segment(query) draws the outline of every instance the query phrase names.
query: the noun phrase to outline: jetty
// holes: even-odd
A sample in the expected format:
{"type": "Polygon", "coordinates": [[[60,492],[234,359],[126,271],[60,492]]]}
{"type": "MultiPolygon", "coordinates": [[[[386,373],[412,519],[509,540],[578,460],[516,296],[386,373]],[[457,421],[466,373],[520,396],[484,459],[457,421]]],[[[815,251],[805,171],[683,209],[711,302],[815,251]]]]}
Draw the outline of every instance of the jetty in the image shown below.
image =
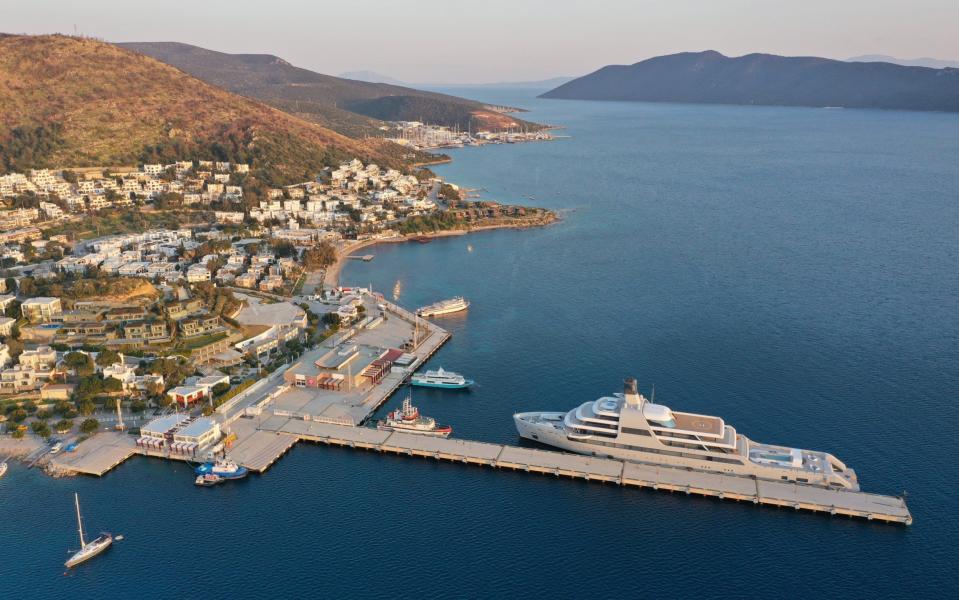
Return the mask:
{"type": "Polygon", "coordinates": [[[403,456],[415,457],[618,485],[681,493],[836,515],[910,525],[913,517],[902,498],[721,474],[531,448],[466,440],[429,437],[399,432],[382,431],[366,427],[353,427],[294,419],[273,417],[263,422],[259,429],[295,437],[299,440],[403,456]]]}

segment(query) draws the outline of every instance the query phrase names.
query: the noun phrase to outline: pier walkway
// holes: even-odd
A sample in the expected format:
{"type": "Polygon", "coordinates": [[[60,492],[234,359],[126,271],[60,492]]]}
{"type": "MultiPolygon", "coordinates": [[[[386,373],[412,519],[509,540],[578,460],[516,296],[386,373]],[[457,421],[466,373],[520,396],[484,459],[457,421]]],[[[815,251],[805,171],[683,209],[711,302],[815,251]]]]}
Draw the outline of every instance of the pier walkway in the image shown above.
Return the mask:
{"type": "Polygon", "coordinates": [[[760,504],[911,525],[912,517],[903,499],[898,497],[830,489],[720,474],[521,447],[455,439],[445,439],[372,429],[306,421],[273,416],[260,424],[260,430],[293,436],[299,439],[332,445],[419,457],[587,480],[743,501],[760,504]]]}

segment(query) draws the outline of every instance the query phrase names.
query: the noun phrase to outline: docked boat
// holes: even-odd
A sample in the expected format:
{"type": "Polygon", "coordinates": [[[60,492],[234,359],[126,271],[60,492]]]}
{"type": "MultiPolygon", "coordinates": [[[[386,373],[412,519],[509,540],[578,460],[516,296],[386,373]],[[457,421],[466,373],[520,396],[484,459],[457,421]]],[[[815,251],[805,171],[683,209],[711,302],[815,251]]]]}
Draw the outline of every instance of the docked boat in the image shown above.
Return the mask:
{"type": "Polygon", "coordinates": [[[211,472],[206,474],[198,475],[195,479],[195,485],[199,486],[210,487],[217,485],[226,481],[224,478],[211,472]]]}
{"type": "Polygon", "coordinates": [[[437,316],[464,311],[470,306],[470,302],[460,296],[458,296],[447,300],[443,300],[427,306],[422,307],[416,311],[418,316],[425,317],[437,316]]]}
{"type": "Polygon", "coordinates": [[[8,466],[6,461],[0,463],[0,477],[3,477],[7,471],[8,470],[8,466]]]}
{"type": "Polygon", "coordinates": [[[457,373],[446,371],[441,367],[437,370],[432,370],[421,373],[414,374],[411,378],[411,384],[416,386],[449,389],[464,389],[470,387],[474,382],[457,373]]]}
{"type": "Polygon", "coordinates": [[[66,561],[65,566],[70,569],[102,553],[112,545],[113,539],[112,535],[108,533],[103,533],[95,539],[89,542],[85,541],[82,524],[82,520],[79,507],[78,494],[75,493],[75,504],[78,523],[78,529],[81,549],[75,553],[66,561]]]}
{"type": "Polygon", "coordinates": [[[195,468],[195,473],[200,476],[210,474],[215,475],[225,480],[230,479],[242,479],[248,475],[248,469],[239,465],[234,460],[223,458],[211,463],[205,463],[195,468]]]}
{"type": "Polygon", "coordinates": [[[410,394],[404,400],[401,408],[388,413],[386,419],[378,421],[377,428],[381,430],[392,431],[446,438],[450,436],[453,429],[447,425],[438,425],[433,418],[421,415],[416,407],[412,406],[410,394]]]}
{"type": "Polygon", "coordinates": [[[529,412],[514,414],[514,421],[519,435],[523,438],[577,453],[657,465],[794,483],[831,489],[859,491],[856,472],[830,453],[753,442],[719,417],[676,411],[647,399],[637,391],[636,379],[630,378],[625,381],[624,392],[585,403],[567,412],[529,412]]]}

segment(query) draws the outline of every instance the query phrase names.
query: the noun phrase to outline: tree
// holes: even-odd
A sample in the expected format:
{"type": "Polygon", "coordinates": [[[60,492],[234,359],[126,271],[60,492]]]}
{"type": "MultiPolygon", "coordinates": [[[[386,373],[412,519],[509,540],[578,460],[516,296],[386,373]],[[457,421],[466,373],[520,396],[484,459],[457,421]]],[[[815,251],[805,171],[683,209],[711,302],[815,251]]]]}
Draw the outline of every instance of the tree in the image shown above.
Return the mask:
{"type": "Polygon", "coordinates": [[[31,425],[31,429],[39,436],[45,438],[49,438],[52,432],[46,422],[42,421],[34,421],[31,425]]]}
{"type": "Polygon", "coordinates": [[[90,375],[96,370],[92,359],[88,354],[80,352],[70,352],[64,357],[64,361],[67,366],[74,369],[78,376],[84,377],[90,375]]]}
{"type": "Polygon", "coordinates": [[[80,427],[80,431],[85,434],[91,434],[98,430],[100,425],[98,420],[92,418],[88,418],[81,423],[80,427]]]}
{"type": "Polygon", "coordinates": [[[102,351],[97,355],[96,364],[100,366],[109,366],[114,364],[120,362],[120,356],[118,352],[110,349],[107,349],[102,351]]]}
{"type": "Polygon", "coordinates": [[[303,255],[303,264],[305,269],[309,271],[316,271],[327,267],[333,264],[336,260],[336,252],[335,248],[330,242],[324,241],[319,244],[315,247],[307,249],[303,255]]]}
{"type": "Polygon", "coordinates": [[[95,403],[90,399],[85,399],[80,402],[78,407],[79,413],[83,416],[89,416],[95,411],[96,407],[95,403]]]}
{"type": "Polygon", "coordinates": [[[73,421],[69,419],[62,419],[55,424],[55,428],[58,433],[65,433],[72,429],[73,425],[73,421]]]}
{"type": "Polygon", "coordinates": [[[24,433],[20,428],[16,427],[11,430],[10,431],[11,436],[15,439],[21,439],[24,437],[24,433]]]}
{"type": "Polygon", "coordinates": [[[230,384],[226,382],[221,382],[217,384],[212,388],[212,392],[215,396],[219,396],[227,392],[230,388],[230,384]]]}
{"type": "Polygon", "coordinates": [[[340,316],[336,313],[330,312],[323,315],[323,321],[325,325],[332,329],[337,329],[340,325],[340,316]]]}
{"type": "Polygon", "coordinates": [[[23,403],[22,407],[27,413],[32,414],[36,412],[37,408],[36,404],[33,401],[29,400],[23,403]]]}

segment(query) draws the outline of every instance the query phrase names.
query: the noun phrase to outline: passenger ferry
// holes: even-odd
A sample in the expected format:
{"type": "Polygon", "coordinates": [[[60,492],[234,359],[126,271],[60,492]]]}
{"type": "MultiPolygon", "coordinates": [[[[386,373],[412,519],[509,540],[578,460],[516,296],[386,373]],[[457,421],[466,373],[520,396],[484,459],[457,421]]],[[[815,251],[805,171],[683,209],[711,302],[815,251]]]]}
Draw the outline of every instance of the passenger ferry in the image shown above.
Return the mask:
{"type": "Polygon", "coordinates": [[[464,311],[470,306],[470,302],[460,296],[446,300],[440,301],[430,305],[422,307],[417,310],[417,315],[424,317],[439,316],[464,311]]]}
{"type": "Polygon", "coordinates": [[[437,370],[432,370],[421,373],[414,374],[411,378],[411,384],[416,386],[449,389],[464,389],[469,387],[474,384],[474,380],[469,380],[459,374],[452,372],[446,371],[441,367],[437,370]]]}
{"type": "Polygon", "coordinates": [[[513,415],[520,437],[573,452],[644,463],[795,483],[833,489],[859,491],[857,474],[833,455],[825,452],[758,443],[740,434],[720,417],[674,411],[666,406],[654,403],[638,393],[636,379],[625,379],[624,392],[585,403],[567,412],[526,412],[513,415]]]}
{"type": "Polygon", "coordinates": [[[433,418],[420,415],[418,409],[411,404],[411,394],[404,399],[401,409],[390,412],[384,420],[377,421],[377,429],[388,431],[396,431],[414,434],[448,438],[452,432],[452,428],[447,425],[438,425],[433,418]]]}

